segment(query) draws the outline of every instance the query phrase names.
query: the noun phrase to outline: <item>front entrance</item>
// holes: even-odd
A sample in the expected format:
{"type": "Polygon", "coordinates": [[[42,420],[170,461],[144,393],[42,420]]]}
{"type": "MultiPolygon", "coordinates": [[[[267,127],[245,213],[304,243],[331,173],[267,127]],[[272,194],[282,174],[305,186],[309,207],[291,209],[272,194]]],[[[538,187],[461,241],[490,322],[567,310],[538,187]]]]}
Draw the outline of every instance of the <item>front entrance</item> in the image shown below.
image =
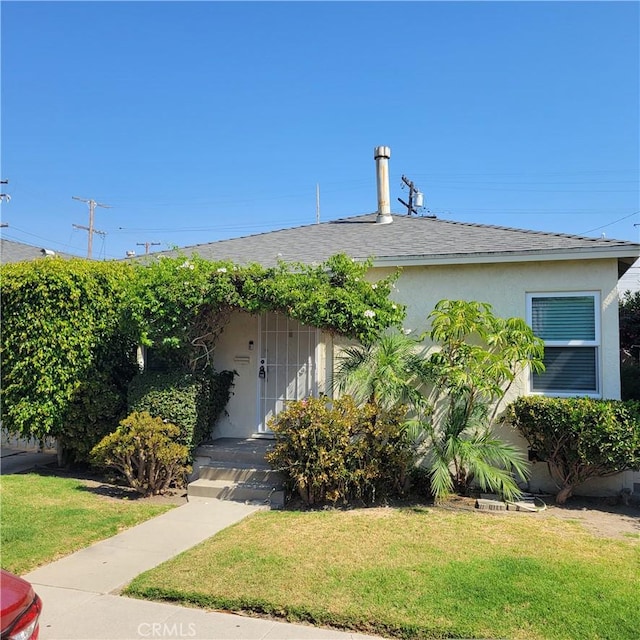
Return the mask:
{"type": "Polygon", "coordinates": [[[258,406],[259,432],[270,433],[269,420],[277,416],[284,408],[287,401],[298,400],[317,395],[318,388],[317,377],[317,352],[319,331],[315,328],[302,325],[296,321],[277,314],[266,314],[261,318],[259,372],[258,406]]]}

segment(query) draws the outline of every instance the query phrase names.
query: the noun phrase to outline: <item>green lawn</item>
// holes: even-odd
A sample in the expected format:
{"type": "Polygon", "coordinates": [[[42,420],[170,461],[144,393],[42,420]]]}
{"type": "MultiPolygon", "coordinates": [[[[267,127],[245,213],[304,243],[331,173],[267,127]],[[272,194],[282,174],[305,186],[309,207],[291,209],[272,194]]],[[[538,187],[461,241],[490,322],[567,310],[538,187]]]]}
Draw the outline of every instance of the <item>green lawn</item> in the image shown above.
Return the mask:
{"type": "Polygon", "coordinates": [[[1,567],[18,574],[23,574],[38,566],[116,534],[120,531],[166,511],[172,506],[156,505],[140,500],[133,501],[110,499],[88,491],[80,480],[33,474],[18,474],[0,477],[0,506],[1,510],[0,563],[1,567]]]}
{"type": "Polygon", "coordinates": [[[528,514],[501,514],[411,508],[313,512],[262,512],[226,530],[193,549],[134,579],[127,593],[141,597],[172,600],[212,608],[251,611],[402,638],[466,638],[638,640],[640,627],[640,610],[638,606],[640,557],[637,540],[615,540],[592,537],[580,524],[528,514]]]}

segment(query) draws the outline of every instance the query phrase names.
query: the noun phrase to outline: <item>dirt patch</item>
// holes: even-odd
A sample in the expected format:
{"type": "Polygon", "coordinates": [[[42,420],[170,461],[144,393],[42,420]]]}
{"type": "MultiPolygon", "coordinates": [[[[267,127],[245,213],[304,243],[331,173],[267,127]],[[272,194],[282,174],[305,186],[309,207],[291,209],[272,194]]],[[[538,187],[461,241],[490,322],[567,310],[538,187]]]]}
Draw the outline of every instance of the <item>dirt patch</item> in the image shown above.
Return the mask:
{"type": "Polygon", "coordinates": [[[107,500],[122,500],[133,501],[142,500],[150,504],[168,504],[179,505],[187,503],[187,493],[186,488],[172,488],[162,495],[158,495],[145,497],[127,485],[115,475],[101,474],[89,468],[64,469],[53,465],[37,467],[33,472],[45,475],[53,475],[59,477],[72,478],[80,481],[87,492],[93,493],[107,500]]]}
{"type": "Polygon", "coordinates": [[[544,501],[546,508],[540,511],[531,513],[516,511],[478,511],[475,507],[475,498],[455,497],[444,505],[430,508],[439,508],[453,510],[473,510],[480,514],[489,516],[498,515],[506,517],[525,518],[558,518],[581,523],[591,534],[602,537],[640,541],[640,504],[634,504],[626,505],[612,502],[612,500],[605,498],[574,497],[569,499],[565,505],[559,506],[554,504],[552,497],[544,501]]]}
{"type": "Polygon", "coordinates": [[[614,538],[635,539],[640,542],[640,505],[631,504],[627,506],[623,505],[610,505],[606,499],[588,498],[576,498],[569,499],[566,505],[562,506],[550,505],[545,511],[535,514],[544,517],[554,517],[579,522],[587,528],[592,534],[603,537],[614,538]]]}

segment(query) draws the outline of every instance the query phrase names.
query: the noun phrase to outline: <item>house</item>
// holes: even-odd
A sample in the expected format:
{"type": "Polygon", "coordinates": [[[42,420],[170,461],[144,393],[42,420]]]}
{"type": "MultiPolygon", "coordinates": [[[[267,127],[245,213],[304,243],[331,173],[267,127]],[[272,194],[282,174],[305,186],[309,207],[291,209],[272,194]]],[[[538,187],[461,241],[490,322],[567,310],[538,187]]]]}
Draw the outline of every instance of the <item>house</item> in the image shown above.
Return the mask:
{"type": "Polygon", "coordinates": [[[70,254],[55,252],[51,249],[38,247],[31,245],[3,238],[0,238],[0,264],[6,264],[16,262],[23,262],[38,259],[56,256],[60,256],[66,258],[71,258],[75,257],[70,254]]]}
{"type": "MultiPolygon", "coordinates": [[[[540,375],[522,375],[504,402],[523,394],[576,395],[620,399],[618,316],[618,281],[640,255],[640,245],[631,242],[457,222],[430,217],[391,214],[388,179],[389,147],[375,149],[379,211],[370,214],[182,248],[181,254],[196,254],[208,260],[230,260],[240,264],[255,262],[269,267],[281,260],[288,262],[319,263],[340,251],[357,260],[373,259],[370,277],[375,280],[401,268],[393,296],[408,307],[404,330],[420,332],[427,328],[426,318],[439,300],[446,298],[489,302],[497,315],[523,317],[546,342],[546,372],[540,375]]],[[[225,330],[216,349],[215,367],[239,372],[227,413],[216,425],[213,436],[240,438],[269,435],[268,420],[282,409],[285,401],[328,391],[334,358],[343,341],[274,313],[259,317],[237,312],[225,330]]],[[[624,487],[640,492],[640,474],[626,472],[592,486],[584,485],[583,492],[618,492],[624,487]]],[[[552,491],[545,464],[536,464],[530,487],[552,491]]],[[[511,432],[502,434],[525,448],[523,439],[511,432]]]]}

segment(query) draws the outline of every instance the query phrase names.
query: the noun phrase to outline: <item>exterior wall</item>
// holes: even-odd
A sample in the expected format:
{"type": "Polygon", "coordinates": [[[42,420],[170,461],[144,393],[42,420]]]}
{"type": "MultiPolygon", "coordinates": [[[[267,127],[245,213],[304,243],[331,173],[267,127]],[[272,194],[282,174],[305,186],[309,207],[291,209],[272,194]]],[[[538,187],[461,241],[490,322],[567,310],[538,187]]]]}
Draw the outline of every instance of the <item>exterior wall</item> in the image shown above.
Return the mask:
{"type": "Polygon", "coordinates": [[[233,314],[216,347],[214,362],[216,370],[235,370],[238,374],[235,378],[231,396],[226,411],[219,419],[212,434],[214,438],[224,437],[241,438],[249,437],[257,430],[257,377],[259,354],[259,317],[244,313],[238,312],[233,314]],[[249,348],[249,342],[253,340],[253,350],[249,348]]]}
{"type": "MultiPolygon", "coordinates": [[[[617,261],[612,259],[550,263],[529,262],[486,265],[460,265],[405,267],[397,282],[393,297],[408,307],[404,327],[418,334],[428,328],[427,317],[438,301],[445,298],[483,301],[491,304],[496,314],[503,317],[526,317],[526,293],[553,292],[597,291],[601,300],[601,345],[599,349],[602,396],[608,398],[620,398],[617,273],[617,261]]],[[[218,344],[215,359],[216,369],[230,369],[238,372],[226,415],[222,416],[214,430],[213,437],[251,437],[259,424],[257,387],[260,331],[259,317],[239,312],[233,315],[218,344]],[[253,341],[253,350],[249,350],[249,341],[253,341]]],[[[586,495],[618,494],[623,487],[632,488],[634,483],[640,483],[640,474],[627,472],[613,477],[587,483],[578,491],[586,495]]],[[[328,383],[335,353],[348,342],[323,335],[318,350],[319,390],[329,392],[328,383]]],[[[545,463],[531,464],[531,475],[530,490],[556,492],[545,463]]],[[[529,376],[524,374],[512,387],[505,404],[520,395],[529,393],[529,376]]],[[[526,442],[512,428],[501,427],[500,436],[526,450],[526,442]]],[[[392,270],[378,268],[371,271],[370,278],[376,280],[389,274],[392,270]]]]}
{"type": "MultiPolygon", "coordinates": [[[[226,411],[219,419],[212,433],[213,438],[227,437],[238,438],[247,438],[256,434],[261,418],[258,414],[258,401],[259,381],[258,374],[260,355],[260,317],[237,311],[232,316],[220,338],[215,352],[214,365],[217,370],[234,370],[238,373],[226,411]],[[249,342],[253,342],[252,349],[249,342]]],[[[328,334],[321,333],[318,342],[316,361],[318,393],[327,393],[328,373],[332,366],[332,340],[328,334]]]]}
{"type": "MultiPolygon", "coordinates": [[[[599,351],[602,398],[620,399],[617,261],[612,260],[599,260],[546,263],[535,262],[483,265],[454,265],[404,268],[396,284],[394,299],[408,306],[404,327],[418,334],[428,328],[427,317],[440,299],[461,299],[489,302],[497,316],[526,318],[526,293],[553,292],[597,291],[601,299],[601,345],[599,351]]],[[[576,493],[584,495],[618,495],[623,488],[633,489],[633,483],[640,483],[640,473],[628,472],[586,483],[576,493]]],[[[546,463],[533,463],[531,467],[530,490],[556,493],[557,489],[549,475],[546,463]]],[[[504,401],[503,406],[520,395],[530,392],[529,375],[525,374],[515,382],[504,401]]],[[[514,429],[504,426],[498,428],[499,436],[525,450],[528,444],[514,429]]],[[[391,271],[379,269],[372,273],[373,280],[386,275],[391,271]]]]}

